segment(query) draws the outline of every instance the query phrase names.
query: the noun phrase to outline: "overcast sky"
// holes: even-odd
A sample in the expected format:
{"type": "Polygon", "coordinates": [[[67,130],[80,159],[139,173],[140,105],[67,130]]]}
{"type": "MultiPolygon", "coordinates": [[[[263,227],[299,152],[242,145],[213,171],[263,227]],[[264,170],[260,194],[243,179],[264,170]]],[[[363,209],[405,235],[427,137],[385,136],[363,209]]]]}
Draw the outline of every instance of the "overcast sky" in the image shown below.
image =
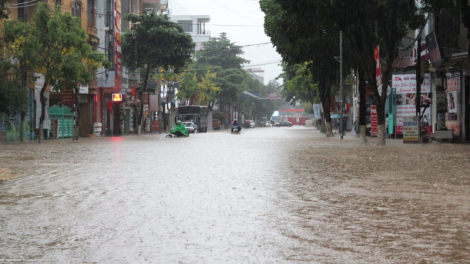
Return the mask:
{"type": "MultiPolygon", "coordinates": [[[[218,37],[220,33],[225,32],[230,40],[240,46],[270,42],[270,38],[264,33],[264,14],[260,9],[258,0],[169,0],[169,7],[170,15],[210,15],[211,21],[205,25],[207,30],[211,31],[211,37],[218,37]]],[[[275,50],[271,43],[264,45],[247,47],[243,48],[245,54],[241,56],[250,61],[251,68],[262,68],[264,71],[265,84],[277,77],[282,71],[280,65],[281,57],[275,50]]]]}

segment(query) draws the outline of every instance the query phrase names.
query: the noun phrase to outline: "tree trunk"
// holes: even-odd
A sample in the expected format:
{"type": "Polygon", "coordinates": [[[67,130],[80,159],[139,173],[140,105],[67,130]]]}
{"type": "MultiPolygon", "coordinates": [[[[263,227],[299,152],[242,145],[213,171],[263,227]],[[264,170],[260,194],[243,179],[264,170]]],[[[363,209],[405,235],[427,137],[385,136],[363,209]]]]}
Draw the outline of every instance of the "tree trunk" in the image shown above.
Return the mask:
{"type": "Polygon", "coordinates": [[[139,112],[140,112],[138,116],[138,126],[140,129],[138,127],[138,132],[137,135],[140,136],[142,131],[141,130],[142,130],[141,125],[142,127],[143,108],[144,103],[143,101],[145,91],[146,93],[146,88],[149,74],[150,66],[150,64],[147,64],[147,69],[145,74],[143,86],[141,94],[141,108],[139,112]]]}
{"type": "Polygon", "coordinates": [[[386,144],[386,136],[385,125],[378,125],[378,141],[377,145],[380,146],[385,146],[386,144]]]}
{"type": "Polygon", "coordinates": [[[367,139],[366,134],[367,130],[366,125],[361,125],[359,126],[360,132],[360,142],[365,143],[367,143],[367,139]]]}
{"type": "Polygon", "coordinates": [[[79,91],[78,89],[74,89],[74,92],[75,110],[77,113],[77,115],[74,126],[74,133],[73,140],[79,140],[79,128],[81,113],[80,115],[79,97],[79,91]]]}
{"type": "Polygon", "coordinates": [[[21,142],[26,142],[26,111],[21,111],[21,121],[20,136],[21,142]]]}
{"type": "Polygon", "coordinates": [[[326,125],[326,136],[329,137],[333,137],[333,135],[331,123],[331,115],[330,111],[331,99],[331,87],[328,87],[327,81],[326,81],[325,77],[321,77],[320,76],[318,85],[320,94],[320,98],[322,103],[323,112],[326,125]]]}
{"type": "Polygon", "coordinates": [[[39,135],[38,139],[38,143],[41,143],[44,139],[43,135],[44,137],[43,124],[45,119],[46,99],[44,96],[45,91],[48,85],[49,80],[49,76],[45,76],[44,84],[42,88],[41,87],[40,95],[41,109],[41,113],[39,127],[39,132],[38,130],[39,135]]]}
{"type": "Polygon", "coordinates": [[[365,84],[365,80],[364,76],[365,74],[364,70],[359,69],[359,122],[361,142],[366,143],[367,141],[366,112],[367,108],[366,104],[366,100],[365,96],[366,92],[365,84]]]}

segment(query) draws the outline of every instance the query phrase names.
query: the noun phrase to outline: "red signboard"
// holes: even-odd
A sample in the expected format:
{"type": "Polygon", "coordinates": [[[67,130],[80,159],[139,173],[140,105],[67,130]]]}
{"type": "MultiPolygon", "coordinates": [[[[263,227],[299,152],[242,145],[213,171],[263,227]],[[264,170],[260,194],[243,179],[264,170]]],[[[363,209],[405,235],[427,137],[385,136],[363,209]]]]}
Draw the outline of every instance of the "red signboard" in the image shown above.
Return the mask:
{"type": "Polygon", "coordinates": [[[278,99],[278,95],[274,93],[270,93],[272,94],[269,94],[268,98],[270,99],[268,100],[277,100],[278,99]]]}
{"type": "Polygon", "coordinates": [[[115,93],[117,94],[112,94],[112,101],[120,101],[118,102],[122,101],[122,94],[119,94],[115,93]]]}
{"type": "Polygon", "coordinates": [[[376,107],[377,106],[373,105],[371,107],[371,136],[377,136],[378,134],[378,117],[376,107]]]}
{"type": "Polygon", "coordinates": [[[69,88],[64,88],[66,89],[62,89],[60,95],[60,100],[63,105],[73,105],[74,103],[74,95],[73,90],[69,88]]]}
{"type": "Polygon", "coordinates": [[[152,121],[152,131],[160,131],[160,126],[159,121],[152,121]]]}

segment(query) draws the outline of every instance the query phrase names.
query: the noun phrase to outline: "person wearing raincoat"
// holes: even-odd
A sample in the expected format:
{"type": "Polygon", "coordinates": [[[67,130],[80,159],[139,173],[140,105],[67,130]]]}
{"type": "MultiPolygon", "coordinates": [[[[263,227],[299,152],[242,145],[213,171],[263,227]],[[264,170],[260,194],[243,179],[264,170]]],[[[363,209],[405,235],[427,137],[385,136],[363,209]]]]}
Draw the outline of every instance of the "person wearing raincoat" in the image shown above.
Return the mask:
{"type": "Polygon", "coordinates": [[[178,120],[175,126],[170,130],[170,134],[172,134],[178,137],[182,136],[189,137],[189,134],[187,130],[183,124],[178,120]]]}

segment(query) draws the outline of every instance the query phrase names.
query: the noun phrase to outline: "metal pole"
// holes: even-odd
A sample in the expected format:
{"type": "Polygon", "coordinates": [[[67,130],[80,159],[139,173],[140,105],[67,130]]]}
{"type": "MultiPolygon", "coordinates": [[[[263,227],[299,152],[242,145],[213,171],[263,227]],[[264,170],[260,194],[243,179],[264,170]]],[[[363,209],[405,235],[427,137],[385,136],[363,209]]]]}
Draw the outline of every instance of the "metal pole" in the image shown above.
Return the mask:
{"type": "Polygon", "coordinates": [[[340,31],[340,139],[343,139],[343,90],[342,69],[342,46],[342,31],[340,31]]]}

